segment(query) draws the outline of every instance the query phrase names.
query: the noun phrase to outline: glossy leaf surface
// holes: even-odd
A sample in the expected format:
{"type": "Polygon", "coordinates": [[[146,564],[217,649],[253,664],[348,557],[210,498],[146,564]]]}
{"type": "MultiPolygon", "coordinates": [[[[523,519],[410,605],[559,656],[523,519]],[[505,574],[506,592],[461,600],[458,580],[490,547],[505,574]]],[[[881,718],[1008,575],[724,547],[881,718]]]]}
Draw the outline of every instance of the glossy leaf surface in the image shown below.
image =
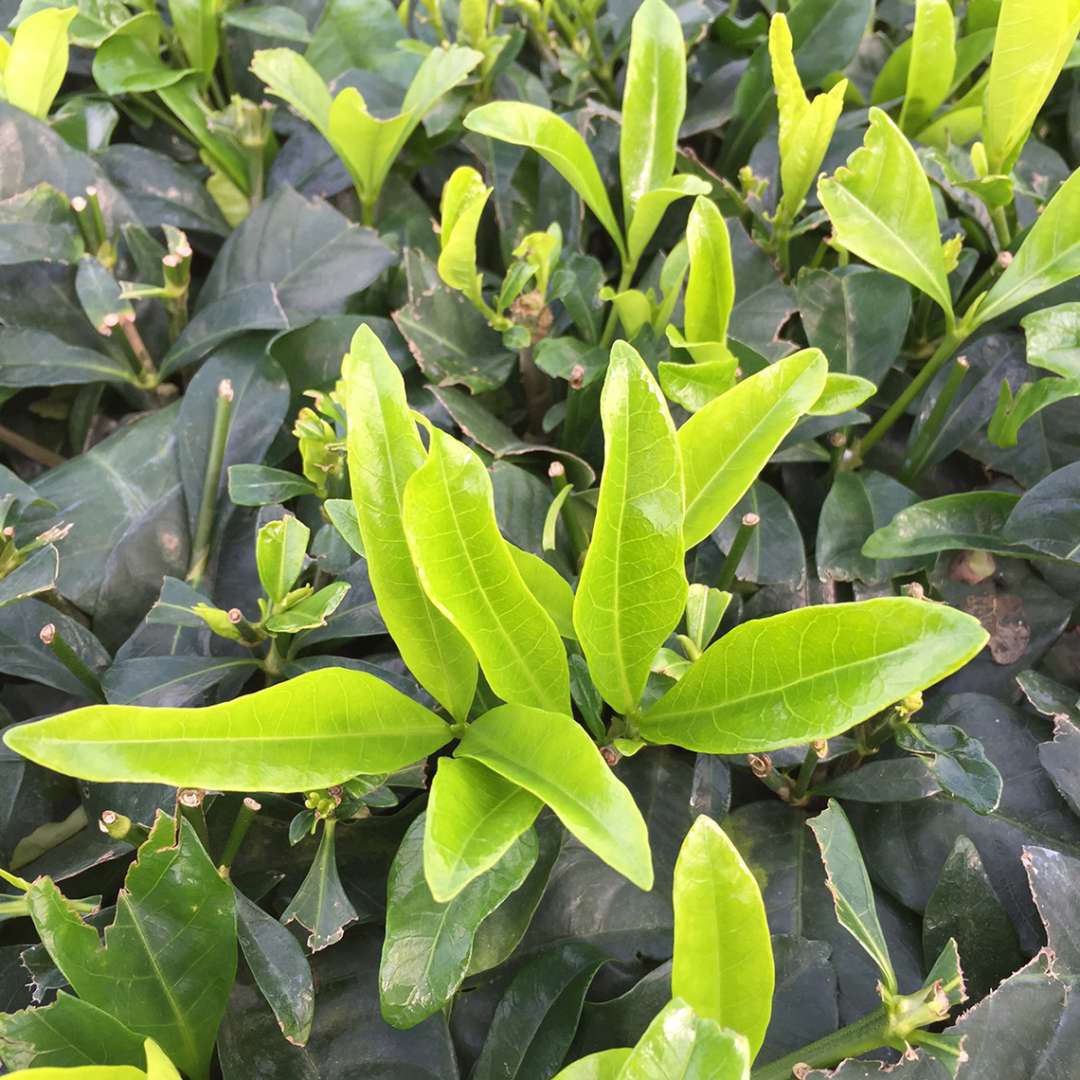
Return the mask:
{"type": "Polygon", "coordinates": [[[574,625],[595,685],[611,706],[623,714],[636,711],[655,653],[678,623],[685,606],[687,587],[683,559],[683,478],[676,433],[660,389],[635,349],[620,341],[613,347],[601,401],[601,415],[605,433],[606,467],[601,482],[596,520],[574,602],[574,625]]]}
{"type": "Polygon", "coordinates": [[[568,716],[515,705],[504,705],[490,711],[471,724],[455,751],[455,756],[472,759],[528,791],[548,805],[577,839],[644,890],[652,888],[653,870],[646,825],[629,791],[616,777],[584,730],[568,716]]]}
{"type": "Polygon", "coordinates": [[[769,930],[759,887],[731,840],[709,817],[699,816],[684,840],[675,867],[673,892],[674,914],[674,953],[671,977],[672,995],[689,1003],[699,1017],[708,1018],[747,1038],[751,1060],[761,1047],[771,1012],[774,976],[769,930]]]}
{"type": "Polygon", "coordinates": [[[491,479],[477,455],[458,441],[436,429],[432,433],[427,461],[408,480],[403,499],[403,527],[425,592],[473,648],[492,690],[505,700],[555,710],[566,710],[569,702],[569,682],[566,655],[556,626],[526,586],[496,523],[491,479]]]}
{"type": "Polygon", "coordinates": [[[294,792],[336,784],[360,773],[387,773],[420,759],[449,741],[449,728],[434,714],[379,679],[364,672],[330,668],[308,673],[232,701],[202,708],[154,708],[119,705],[89,706],[7,731],[5,741],[11,749],[53,769],[90,780],[158,783],[218,790],[294,792]]]}
{"type": "Polygon", "coordinates": [[[639,726],[644,738],[712,753],[759,752],[836,736],[896,701],[945,677],[974,657],[987,642],[987,634],[974,618],[947,607],[904,598],[885,598],[856,603],[804,608],[739,625],[710,647],[683,678],[643,716],[639,726]]]}

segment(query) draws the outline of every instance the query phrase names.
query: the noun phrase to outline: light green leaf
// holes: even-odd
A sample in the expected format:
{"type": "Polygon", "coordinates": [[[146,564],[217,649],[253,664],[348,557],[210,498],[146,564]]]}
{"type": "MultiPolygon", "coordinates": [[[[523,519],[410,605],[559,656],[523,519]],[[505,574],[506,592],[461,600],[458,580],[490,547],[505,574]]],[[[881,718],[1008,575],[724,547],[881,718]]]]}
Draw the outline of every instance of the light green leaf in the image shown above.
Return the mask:
{"type": "Polygon", "coordinates": [[[482,299],[482,276],[476,269],[476,235],[481,214],[493,189],[486,186],[477,171],[468,166],[459,166],[443,187],[440,205],[440,254],[437,266],[440,277],[449,286],[462,292],[475,302],[482,299]]]}
{"type": "Polygon", "coordinates": [[[71,21],[79,13],[76,6],[62,8],[49,7],[36,12],[21,22],[15,32],[3,71],[3,86],[8,102],[40,119],[45,119],[67,72],[68,60],[68,32],[71,21]]]}
{"type": "Polygon", "coordinates": [[[422,686],[458,720],[464,719],[471,707],[477,680],[477,661],[468,643],[425,594],[412,559],[402,521],[402,500],[407,480],[425,462],[424,448],[408,405],[402,375],[371,328],[362,325],[354,336],[343,366],[344,398],[348,421],[348,459],[351,485],[372,588],[381,615],[402,656],[403,661],[422,686]]]}
{"type": "Polygon", "coordinates": [[[293,587],[304,566],[310,533],[308,527],[292,515],[287,515],[281,519],[269,522],[259,530],[256,540],[256,563],[261,584],[271,602],[275,604],[280,603],[293,587]]]}
{"type": "Polygon", "coordinates": [[[174,29],[178,37],[188,64],[208,78],[212,73],[217,62],[219,50],[219,31],[218,27],[219,7],[217,0],[168,0],[169,11],[174,29]]]}
{"type": "Polygon", "coordinates": [[[483,920],[522,884],[538,857],[538,842],[534,831],[519,836],[489,872],[472,881],[447,903],[438,903],[431,895],[424,876],[424,819],[422,815],[411,824],[394,858],[387,886],[387,920],[379,973],[380,1006],[383,1018],[396,1028],[411,1028],[449,1004],[467,974],[475,934],[483,920]]]}
{"type": "Polygon", "coordinates": [[[530,147],[538,153],[570,183],[610,235],[621,255],[626,259],[626,246],[607,193],[606,187],[584,138],[567,122],[549,110],[528,103],[511,101],[495,101],[473,110],[465,117],[464,126],[470,131],[516,145],[530,147]]]}
{"type": "MultiPolygon", "coordinates": [[[[627,242],[631,265],[636,265],[659,225],[668,207],[678,199],[690,196],[704,196],[710,193],[711,185],[700,178],[688,175],[677,175],[643,194],[638,199],[628,227],[627,242]]],[[[658,4],[664,0],[656,0],[658,4]]]]}
{"type": "Polygon", "coordinates": [[[745,493],[794,424],[819,399],[826,383],[827,361],[819,349],[805,349],[781,360],[744,380],[702,408],[679,429],[678,440],[685,472],[686,508],[683,539],[688,549],[702,540],[716,528],[745,493]]]}
{"type": "Polygon", "coordinates": [[[976,325],[982,325],[1056,286],[1068,281],[1080,274],[1080,170],[1076,170],[1058,190],[1037,219],[1011,262],[976,311],[976,325]]]}
{"type": "Polygon", "coordinates": [[[746,1037],[752,1059],[761,1047],[771,1014],[774,979],[774,965],[765,908],[758,885],[732,842],[717,824],[705,816],[699,816],[684,840],[675,867],[673,892],[674,914],[674,948],[672,972],[672,995],[688,1002],[700,1017],[713,1019],[721,1025],[746,1037]]]}
{"type": "Polygon", "coordinates": [[[870,109],[870,125],[863,144],[833,176],[820,179],[818,186],[819,197],[831,220],[839,243],[871,264],[903,278],[931,297],[952,321],[953,311],[937,217],[929,182],[915,152],[896,124],[879,108],[870,109]]]}
{"type": "Polygon", "coordinates": [[[568,640],[576,640],[576,633],[573,623],[574,592],[564,577],[540,557],[506,542],[519,573],[528,589],[549,615],[562,637],[568,640]]]}
{"type": "Polygon", "coordinates": [[[826,94],[820,95],[811,102],[806,95],[794,60],[792,36],[785,15],[777,14],[771,19],[768,44],[779,114],[779,146],[781,165],[782,197],[779,209],[780,219],[788,223],[795,219],[816,176],[829,146],[844,103],[847,81],[842,79],[826,94]]]}
{"type": "Polygon", "coordinates": [[[742,1035],[723,1029],[715,1020],[698,1017],[690,1005],[675,996],[653,1020],[617,1075],[619,1080],[748,1080],[751,1057],[746,1039],[742,1035]]]}
{"type": "Polygon", "coordinates": [[[12,750],[55,771],[93,781],[151,783],[216,790],[296,792],[333,785],[359,774],[388,773],[423,758],[450,740],[449,728],[434,714],[372,674],[326,667],[233,700],[202,708],[158,708],[122,705],[94,705],[7,730],[4,741],[12,750]]]}
{"type": "Polygon", "coordinates": [[[872,958],[882,974],[886,990],[896,993],[897,984],[885,939],[878,919],[872,886],[853,831],[839,803],[830,798],[827,809],[808,822],[818,842],[827,877],[827,885],[833,897],[838,920],[872,958]]]}
{"type": "Polygon", "coordinates": [[[334,613],[343,601],[350,588],[349,582],[340,581],[329,584],[315,593],[310,593],[291,605],[285,610],[267,619],[264,625],[266,629],[273,633],[295,633],[324,626],[328,617],[334,613]]]}
{"type": "Polygon", "coordinates": [[[559,711],[569,711],[569,678],[565,651],[557,627],[526,586],[496,523],[491,478],[477,455],[463,444],[437,429],[432,431],[427,462],[407,480],[403,502],[403,524],[413,559],[426,594],[470,644],[493,691],[504,700],[559,711]]]}
{"type": "Polygon", "coordinates": [[[1004,0],[998,19],[994,51],[991,60],[984,123],[985,142],[990,171],[996,173],[1011,171],[1038,114],[1054,85],[1080,29],[1080,0],[1041,0],[1036,5],[1029,0],[1004,0]]]}
{"type": "Polygon", "coordinates": [[[910,58],[905,92],[899,123],[901,130],[910,136],[918,133],[948,96],[952,88],[956,66],[956,28],[954,14],[949,0],[917,0],[910,58]]]}
{"type": "Polygon", "coordinates": [[[630,1048],[618,1048],[593,1053],[572,1063],[557,1074],[554,1080],[616,1080],[623,1066],[631,1053],[630,1048]]]}
{"type": "Polygon", "coordinates": [[[601,480],[595,525],[574,601],[573,622],[593,679],[603,698],[621,714],[635,713],[656,652],[678,623],[684,609],[687,591],[682,530],[683,508],[683,479],[675,428],[660,390],[638,353],[625,342],[614,343],[601,400],[606,465],[601,480]]]}
{"type": "Polygon", "coordinates": [[[989,637],[975,618],[949,607],[907,598],[884,598],[855,603],[808,607],[741,624],[711,645],[683,678],[642,717],[639,726],[642,737],[709,753],[742,753],[761,752],[836,736],[909,694],[921,690],[959,669],[982,649],[989,637]]]}
{"type": "Polygon", "coordinates": [[[236,966],[236,937],[233,887],[220,876],[202,847],[191,825],[159,813],[137,860],[131,864],[117,901],[116,918],[101,941],[99,928],[84,923],[78,911],[47,876],[36,879],[27,894],[36,931],[55,964],[82,1000],[123,1017],[126,1025],[140,1035],[154,1037],[192,1080],[207,1080],[215,1037],[225,1009],[236,966]]]}
{"type": "Polygon", "coordinates": [[[807,415],[820,416],[835,416],[856,408],[874,394],[877,388],[872,382],[859,376],[837,373],[829,373],[826,377],[825,384],[820,396],[807,411],[807,415]]]}
{"type": "Polygon", "coordinates": [[[319,131],[325,137],[329,137],[329,122],[332,98],[324,80],[309,62],[294,50],[285,48],[255,51],[250,69],[267,87],[270,93],[284,100],[319,131]]]}
{"type": "MultiPolygon", "coordinates": [[[[145,1048],[147,1068],[147,1080],[181,1080],[180,1076],[175,1067],[164,1052],[153,1039],[148,1038],[145,1042],[145,1048]]],[[[118,1077],[114,1080],[122,1080],[122,1077],[118,1077]]]]}
{"type": "Polygon", "coordinates": [[[440,758],[428,801],[423,846],[424,875],[432,895],[440,904],[450,901],[468,884],[495,865],[519,836],[529,829],[543,805],[534,795],[477,762],[466,758],[440,758]]]}
{"type": "Polygon", "coordinates": [[[735,281],[728,229],[720,211],[710,199],[700,196],[695,201],[687,225],[687,241],[690,265],[684,302],[684,336],[674,335],[668,327],[668,338],[677,346],[687,348],[697,363],[725,362],[734,368],[735,362],[726,345],[728,325],[735,298],[735,281]]]}
{"type": "Polygon", "coordinates": [[[736,369],[730,360],[687,364],[665,361],[658,363],[659,381],[666,397],[691,413],[699,411],[715,398],[731,389],[736,381],[736,369]]]}
{"type": "Polygon", "coordinates": [[[628,223],[634,219],[640,200],[648,193],[667,184],[674,171],[679,130],[686,110],[686,49],[679,17],[664,0],[644,0],[633,17],[622,104],[622,126],[620,138],[620,173],[622,181],[624,220],[628,223]]]}
{"type": "Polygon", "coordinates": [[[607,863],[645,891],[652,888],[653,872],[647,827],[628,789],[618,780],[586,732],[568,716],[513,704],[492,709],[470,725],[455,751],[455,756],[473,759],[545,802],[574,836],[607,863]]]}

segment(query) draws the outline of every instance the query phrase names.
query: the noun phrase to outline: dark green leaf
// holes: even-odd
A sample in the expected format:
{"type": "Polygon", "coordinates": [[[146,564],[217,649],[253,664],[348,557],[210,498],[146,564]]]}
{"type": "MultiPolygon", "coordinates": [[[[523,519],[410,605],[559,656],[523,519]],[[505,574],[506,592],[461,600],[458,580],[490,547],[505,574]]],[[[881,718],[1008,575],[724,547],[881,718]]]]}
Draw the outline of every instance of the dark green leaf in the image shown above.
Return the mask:
{"type": "Polygon", "coordinates": [[[1001,799],[1002,778],[994,764],[988,760],[982,745],[959,728],[949,725],[911,724],[899,729],[896,739],[898,745],[909,752],[925,758],[931,771],[945,793],[963,802],[978,813],[987,814],[996,809],[1001,799]]]}
{"type": "Polygon", "coordinates": [[[324,823],[317,853],[300,887],[281,917],[281,922],[287,924],[294,920],[310,931],[307,941],[308,948],[313,952],[317,952],[339,941],[343,937],[345,927],[358,918],[358,913],[342,887],[337,864],[335,839],[337,823],[331,819],[324,823]]]}

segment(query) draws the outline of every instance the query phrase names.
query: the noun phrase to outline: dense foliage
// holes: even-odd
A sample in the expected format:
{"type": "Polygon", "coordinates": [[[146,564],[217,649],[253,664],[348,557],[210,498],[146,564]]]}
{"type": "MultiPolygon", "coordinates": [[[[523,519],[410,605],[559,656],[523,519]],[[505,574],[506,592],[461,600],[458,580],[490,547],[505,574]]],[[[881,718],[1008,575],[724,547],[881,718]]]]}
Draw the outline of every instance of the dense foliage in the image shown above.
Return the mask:
{"type": "Polygon", "coordinates": [[[14,1075],[91,1080],[453,1080],[862,1080],[889,1066],[898,1080],[1065,1080],[1080,1055],[1080,280],[1080,1],[1066,0],[516,0],[304,0],[291,6],[209,0],[0,1],[0,307],[0,1063],[14,1075]]]}

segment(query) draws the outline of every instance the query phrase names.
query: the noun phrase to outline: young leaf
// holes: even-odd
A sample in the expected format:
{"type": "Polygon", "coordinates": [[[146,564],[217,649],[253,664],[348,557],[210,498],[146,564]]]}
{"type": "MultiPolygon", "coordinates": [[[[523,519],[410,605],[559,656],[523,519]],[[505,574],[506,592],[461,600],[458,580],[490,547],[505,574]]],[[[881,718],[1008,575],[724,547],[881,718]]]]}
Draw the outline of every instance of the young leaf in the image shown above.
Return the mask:
{"type": "Polygon", "coordinates": [[[479,174],[472,167],[462,166],[453,172],[443,188],[440,205],[440,254],[437,266],[440,277],[449,286],[460,291],[476,303],[482,304],[482,275],[478,272],[476,262],[476,234],[481,214],[493,189],[485,186],[479,174]]]}
{"type": "Polygon", "coordinates": [[[720,211],[710,199],[700,196],[695,201],[687,224],[687,242],[689,258],[689,272],[684,303],[684,335],[679,335],[671,325],[667,329],[667,335],[672,344],[688,349],[696,363],[722,363],[734,370],[735,362],[727,347],[727,331],[735,296],[735,280],[728,229],[720,211]]]}
{"type": "Polygon", "coordinates": [[[386,1022],[397,1028],[411,1028],[449,1003],[467,974],[475,934],[482,921],[522,884],[537,859],[538,845],[534,831],[520,836],[489,871],[471,882],[446,904],[434,900],[425,881],[423,855],[425,824],[423,815],[412,822],[394,858],[387,887],[387,919],[379,975],[380,1010],[386,1022]]]}
{"type": "Polygon", "coordinates": [[[821,394],[817,400],[807,411],[807,415],[816,416],[836,416],[856,408],[876,393],[876,388],[872,382],[859,376],[839,373],[829,373],[826,377],[825,384],[821,394]]]}
{"type": "Polygon", "coordinates": [[[590,1054],[572,1063],[556,1074],[554,1080],[617,1080],[626,1061],[633,1052],[628,1048],[616,1048],[590,1054]]]}
{"type": "Polygon", "coordinates": [[[309,62],[291,48],[257,50],[252,57],[251,70],[267,87],[270,93],[282,99],[306,119],[325,137],[329,138],[329,118],[333,99],[322,77],[309,62]]]}
{"type": "Polygon", "coordinates": [[[997,22],[997,30],[986,95],[984,129],[989,169],[995,173],[1010,172],[1026,140],[1038,113],[1053,87],[1075,41],[1080,27],[1080,2],[1076,0],[1046,0],[1034,6],[1027,0],[1003,0],[997,22]]]}
{"type": "Polygon", "coordinates": [[[871,108],[869,128],[863,144],[833,176],[820,179],[818,186],[819,197],[831,220],[839,243],[871,264],[907,280],[934,300],[952,322],[953,310],[936,211],[928,179],[912,147],[895,123],[881,109],[871,108]]]}
{"type": "Polygon", "coordinates": [[[467,129],[494,139],[534,149],[571,184],[610,235],[621,255],[626,258],[626,247],[603,181],[591,152],[582,136],[567,122],[549,110],[524,102],[496,101],[472,110],[463,121],[467,129]]]}
{"type": "Polygon", "coordinates": [[[542,806],[540,799],[477,762],[464,758],[443,757],[440,761],[432,784],[427,808],[423,850],[424,875],[432,895],[440,904],[450,901],[473,880],[494,866],[519,836],[531,827],[542,806]]]}
{"type": "Polygon", "coordinates": [[[564,577],[548,563],[532,553],[521,549],[507,542],[508,548],[519,573],[528,589],[548,614],[562,637],[568,640],[577,640],[573,620],[574,591],[564,577]]]}
{"type": "Polygon", "coordinates": [[[310,533],[306,525],[290,514],[281,519],[269,522],[259,530],[256,540],[256,563],[261,584],[272,603],[279,604],[292,589],[304,566],[310,533]]]}
{"type": "MultiPolygon", "coordinates": [[[[153,1039],[147,1038],[144,1045],[147,1068],[147,1080],[181,1080],[180,1074],[164,1052],[153,1039]]],[[[114,1080],[123,1080],[123,1077],[115,1077],[114,1080]]]]}
{"type": "Polygon", "coordinates": [[[707,196],[711,191],[711,185],[700,178],[688,175],[677,175],[642,194],[638,200],[627,230],[627,243],[630,265],[636,266],[659,225],[668,207],[679,199],[690,196],[707,196]]]}
{"type": "Polygon", "coordinates": [[[826,383],[827,361],[818,349],[806,349],[783,359],[744,380],[697,412],[677,432],[685,472],[686,512],[682,536],[687,549],[700,542],[716,528],[745,493],[798,419],[819,399],[826,383]]]}
{"type": "Polygon", "coordinates": [[[649,741],[671,743],[707,753],[752,753],[806,743],[839,735],[896,701],[939,680],[963,666],[982,649],[989,637],[975,618],[948,607],[907,598],[883,598],[854,603],[803,608],[739,625],[711,646],[680,681],[646,713],[639,723],[640,734],[649,741]]]}
{"type": "Polygon", "coordinates": [[[906,87],[899,123],[900,129],[909,136],[918,133],[948,96],[952,88],[956,66],[956,30],[954,14],[949,0],[917,0],[910,58],[906,87]]]}
{"type": "Polygon", "coordinates": [[[893,994],[897,991],[897,983],[886,942],[878,918],[873,891],[854,833],[839,803],[830,799],[827,809],[808,822],[818,842],[827,877],[827,884],[834,900],[838,920],[872,958],[882,974],[886,989],[893,994]]]}
{"type": "Polygon", "coordinates": [[[412,556],[427,595],[472,646],[492,690],[504,700],[564,712],[569,712],[569,680],[565,650],[556,626],[526,586],[496,523],[491,478],[477,455],[457,440],[434,428],[426,463],[407,480],[403,502],[403,523],[412,556]]]}
{"type": "Polygon", "coordinates": [[[582,728],[568,716],[516,705],[504,705],[489,711],[470,725],[455,752],[455,756],[473,759],[547,803],[571,833],[607,863],[647,892],[653,885],[653,872],[647,827],[629,791],[614,775],[595,745],[582,728]]]}
{"type": "Polygon", "coordinates": [[[212,74],[218,58],[220,38],[218,25],[219,9],[216,0],[168,0],[168,7],[173,26],[188,63],[207,78],[212,74]]]}
{"type": "Polygon", "coordinates": [[[1012,261],[976,310],[977,325],[985,324],[1046,291],[1072,279],[1080,272],[1080,171],[1076,170],[1059,189],[1036,220],[1012,261]]]}
{"type": "Polygon", "coordinates": [[[709,1018],[747,1038],[751,1060],[761,1047],[771,1014],[774,977],[772,951],[764,906],[758,885],[730,839],[716,823],[704,815],[698,817],[684,840],[675,865],[673,893],[674,915],[674,949],[671,978],[672,994],[691,1005],[699,1017],[709,1018]]]}
{"type": "Polygon", "coordinates": [[[281,917],[281,922],[286,925],[294,920],[309,931],[307,946],[313,952],[327,948],[341,939],[347,926],[358,919],[358,913],[342,886],[336,860],[336,820],[330,819],[325,821],[317,853],[301,885],[281,917]]]}
{"type": "Polygon", "coordinates": [[[813,183],[829,146],[844,103],[847,81],[841,79],[827,94],[819,95],[812,103],[806,95],[794,60],[792,36],[785,16],[778,13],[771,19],[768,44],[779,113],[779,146],[781,165],[782,196],[778,213],[783,222],[792,222],[798,214],[813,183]]]}
{"type": "Polygon", "coordinates": [[[193,1080],[208,1079],[211,1053],[235,973],[236,939],[233,888],[220,877],[186,820],[179,823],[179,841],[174,843],[175,821],[160,812],[149,836],[129,870],[117,902],[116,917],[101,943],[98,929],[87,924],[47,876],[35,880],[28,894],[34,926],[54,962],[81,999],[123,1017],[126,1025],[139,1034],[151,1035],[193,1080]]]}
{"type": "Polygon", "coordinates": [[[686,106],[686,50],[679,16],[664,0],[644,0],[633,17],[622,104],[622,127],[620,137],[620,174],[622,181],[624,221],[630,223],[643,196],[668,182],[674,172],[679,129],[682,123],[686,106]]]}
{"type": "Polygon", "coordinates": [[[315,593],[306,595],[287,609],[265,620],[264,627],[272,633],[285,633],[292,634],[325,626],[329,617],[337,610],[351,587],[348,582],[334,582],[315,593]]]}
{"type": "Polygon", "coordinates": [[[348,460],[351,485],[372,588],[382,617],[408,668],[426,690],[458,720],[464,719],[472,703],[477,680],[477,662],[469,644],[425,594],[411,556],[402,521],[402,501],[407,480],[425,461],[425,452],[408,405],[403,378],[374,332],[366,324],[357,330],[343,365],[344,400],[348,420],[348,460]]]}
{"type": "Polygon", "coordinates": [[[45,119],[67,72],[69,24],[79,11],[77,5],[63,8],[47,7],[36,11],[20,23],[15,32],[3,71],[3,88],[8,102],[40,119],[45,119]]]}
{"type": "Polygon", "coordinates": [[[618,1075],[619,1080],[748,1080],[751,1057],[746,1039],[742,1035],[724,1029],[714,1020],[699,1017],[688,1003],[675,996],[653,1020],[627,1059],[618,1075]]]}
{"type": "Polygon", "coordinates": [[[450,730],[437,716],[372,674],[326,667],[234,700],[202,708],[158,708],[118,705],[88,706],[5,731],[7,747],[53,770],[101,782],[158,783],[215,790],[297,792],[340,783],[355,775],[391,772],[426,756],[449,741],[450,730]]]}
{"type": "Polygon", "coordinates": [[[635,713],[656,652],[681,619],[687,595],[682,529],[683,509],[683,480],[675,429],[660,391],[639,354],[624,342],[615,342],[600,403],[607,451],[594,528],[574,602],[574,625],[594,682],[606,701],[621,714],[635,713]]]}

